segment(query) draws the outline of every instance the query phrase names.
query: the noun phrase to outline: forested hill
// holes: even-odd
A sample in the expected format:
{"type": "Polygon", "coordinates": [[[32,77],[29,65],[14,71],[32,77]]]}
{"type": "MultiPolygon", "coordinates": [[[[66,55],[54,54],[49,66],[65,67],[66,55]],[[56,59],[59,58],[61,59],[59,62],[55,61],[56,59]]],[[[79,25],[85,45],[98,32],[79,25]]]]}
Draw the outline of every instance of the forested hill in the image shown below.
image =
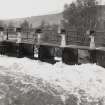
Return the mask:
{"type": "Polygon", "coordinates": [[[15,26],[19,26],[19,24],[20,24],[25,20],[29,21],[30,25],[31,23],[33,27],[36,27],[40,25],[43,21],[48,24],[52,24],[50,25],[54,24],[58,24],[59,22],[62,18],[62,13],[59,13],[57,14],[44,15],[38,16],[33,16],[24,18],[20,18],[5,20],[4,22],[7,24],[11,23],[15,25],[15,26]]]}

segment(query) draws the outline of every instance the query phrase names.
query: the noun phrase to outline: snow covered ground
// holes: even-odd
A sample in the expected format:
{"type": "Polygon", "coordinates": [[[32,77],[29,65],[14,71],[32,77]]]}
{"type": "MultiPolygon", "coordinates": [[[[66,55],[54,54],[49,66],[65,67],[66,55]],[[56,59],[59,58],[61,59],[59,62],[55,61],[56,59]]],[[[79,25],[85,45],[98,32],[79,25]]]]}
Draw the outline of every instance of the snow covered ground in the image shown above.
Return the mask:
{"type": "MultiPolygon", "coordinates": [[[[48,92],[46,93],[51,94],[54,96],[59,96],[64,103],[63,104],[65,105],[65,101],[69,98],[72,99],[72,95],[76,97],[77,97],[78,101],[79,102],[74,105],[82,104],[85,105],[105,105],[105,69],[95,64],[91,64],[75,65],[72,66],[64,64],[61,62],[59,62],[53,65],[39,61],[31,60],[27,58],[16,58],[4,56],[0,56],[0,74],[1,76],[5,76],[14,77],[14,82],[19,81],[21,81],[22,84],[27,84],[34,86],[39,90],[43,92],[48,92]],[[28,79],[25,78],[28,77],[28,79]]],[[[23,89],[25,93],[31,89],[24,88],[21,88],[21,90],[23,89]]],[[[71,100],[68,105],[73,105],[75,104],[70,104],[71,100]]],[[[1,82],[0,85],[1,87],[2,86],[1,82]]]]}

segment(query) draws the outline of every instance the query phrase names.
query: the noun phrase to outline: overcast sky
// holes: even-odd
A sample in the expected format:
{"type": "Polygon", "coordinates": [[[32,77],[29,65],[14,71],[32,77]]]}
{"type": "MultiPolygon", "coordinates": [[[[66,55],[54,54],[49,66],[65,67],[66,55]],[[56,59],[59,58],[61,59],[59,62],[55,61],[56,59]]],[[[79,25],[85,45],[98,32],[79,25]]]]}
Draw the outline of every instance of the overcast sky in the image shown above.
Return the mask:
{"type": "Polygon", "coordinates": [[[62,11],[65,3],[69,3],[73,0],[0,0],[0,19],[16,18],[31,16],[40,15],[46,14],[57,13],[62,11]]]}
{"type": "Polygon", "coordinates": [[[25,17],[30,16],[42,15],[47,14],[57,13],[62,11],[64,7],[65,2],[66,3],[70,3],[74,0],[0,0],[0,19],[4,19],[17,18],[25,17]]]}

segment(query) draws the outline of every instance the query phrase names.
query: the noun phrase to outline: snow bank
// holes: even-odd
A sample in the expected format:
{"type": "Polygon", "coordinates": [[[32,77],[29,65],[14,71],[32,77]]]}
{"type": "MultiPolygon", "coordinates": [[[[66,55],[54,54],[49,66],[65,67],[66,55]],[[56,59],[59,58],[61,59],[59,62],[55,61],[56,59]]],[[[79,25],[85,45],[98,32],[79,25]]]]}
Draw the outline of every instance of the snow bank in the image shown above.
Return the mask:
{"type": "Polygon", "coordinates": [[[74,94],[78,96],[83,93],[79,90],[84,90],[86,96],[87,94],[88,98],[90,97],[94,97],[92,98],[97,99],[101,97],[105,97],[105,69],[101,67],[96,65],[97,64],[92,64],[74,65],[75,66],[66,65],[60,62],[53,65],[46,63],[38,61],[27,59],[29,58],[20,58],[22,59],[9,57],[4,56],[0,56],[0,67],[3,67],[8,68],[9,71],[18,72],[32,76],[36,78],[39,78],[43,80],[43,82],[47,82],[60,93],[64,95],[69,94],[74,94]]]}

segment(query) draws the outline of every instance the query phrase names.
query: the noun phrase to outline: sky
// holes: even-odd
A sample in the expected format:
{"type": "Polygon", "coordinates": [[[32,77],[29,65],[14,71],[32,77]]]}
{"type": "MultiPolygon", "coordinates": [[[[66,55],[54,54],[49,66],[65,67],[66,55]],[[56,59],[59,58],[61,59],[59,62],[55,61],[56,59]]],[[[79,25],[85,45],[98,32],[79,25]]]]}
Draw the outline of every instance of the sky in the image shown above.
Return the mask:
{"type": "MultiPolygon", "coordinates": [[[[62,11],[63,11],[64,7],[64,6],[66,3],[69,4],[74,0],[0,0],[0,19],[7,19],[18,18],[27,17],[40,15],[44,15],[49,14],[58,13],[62,11]]],[[[100,0],[101,2],[105,0],[100,0]]]]}
{"type": "Polygon", "coordinates": [[[62,11],[64,7],[64,4],[67,3],[72,3],[70,2],[74,0],[0,0],[0,19],[5,19],[18,18],[30,16],[44,15],[47,14],[58,13],[62,11]]]}

